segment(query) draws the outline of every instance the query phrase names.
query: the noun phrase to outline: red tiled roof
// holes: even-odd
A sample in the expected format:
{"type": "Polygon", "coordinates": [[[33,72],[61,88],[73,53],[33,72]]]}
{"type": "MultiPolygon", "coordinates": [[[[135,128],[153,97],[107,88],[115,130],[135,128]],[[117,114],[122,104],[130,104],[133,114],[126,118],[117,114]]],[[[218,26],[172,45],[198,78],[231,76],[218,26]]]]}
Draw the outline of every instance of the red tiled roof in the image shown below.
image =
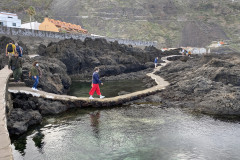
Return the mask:
{"type": "Polygon", "coordinates": [[[88,33],[88,31],[84,29],[82,29],[80,25],[73,24],[60,21],[59,20],[49,19],[50,22],[56,25],[56,27],[66,29],[68,31],[75,31],[83,33],[88,33]]]}

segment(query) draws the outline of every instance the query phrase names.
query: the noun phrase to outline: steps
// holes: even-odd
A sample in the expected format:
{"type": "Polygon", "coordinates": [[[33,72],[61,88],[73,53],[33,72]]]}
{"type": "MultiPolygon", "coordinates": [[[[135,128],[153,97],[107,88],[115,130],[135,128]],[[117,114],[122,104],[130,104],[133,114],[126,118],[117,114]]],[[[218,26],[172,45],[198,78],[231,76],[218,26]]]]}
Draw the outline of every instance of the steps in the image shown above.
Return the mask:
{"type": "Polygon", "coordinates": [[[26,84],[23,82],[10,82],[8,83],[9,87],[26,87],[26,84]]]}
{"type": "MultiPolygon", "coordinates": [[[[21,79],[19,82],[15,82],[13,77],[12,76],[9,80],[8,85],[10,87],[26,87],[26,85],[21,79]]],[[[23,70],[23,72],[24,72],[24,71],[23,70]]]]}

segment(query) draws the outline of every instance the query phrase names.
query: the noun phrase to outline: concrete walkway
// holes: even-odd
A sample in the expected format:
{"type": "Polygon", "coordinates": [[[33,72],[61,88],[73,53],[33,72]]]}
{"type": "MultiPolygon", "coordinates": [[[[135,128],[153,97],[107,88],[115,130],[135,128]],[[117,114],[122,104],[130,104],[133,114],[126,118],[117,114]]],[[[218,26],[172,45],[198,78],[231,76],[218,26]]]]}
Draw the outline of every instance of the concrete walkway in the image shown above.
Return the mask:
{"type": "Polygon", "coordinates": [[[112,106],[124,103],[125,102],[131,101],[142,97],[157,93],[159,91],[163,89],[165,89],[165,87],[169,85],[169,83],[159,76],[154,74],[155,72],[160,70],[161,67],[166,65],[166,64],[170,62],[166,59],[173,56],[169,56],[167,57],[163,57],[163,60],[167,63],[163,63],[162,66],[157,66],[152,73],[146,74],[156,81],[157,85],[148,89],[143,90],[128,94],[110,98],[106,98],[102,99],[96,98],[93,100],[89,100],[89,98],[87,97],[78,97],[66,95],[61,95],[50,93],[49,93],[42,91],[33,91],[30,87],[18,86],[20,87],[13,86],[15,87],[9,87],[8,91],[12,93],[16,93],[29,94],[33,96],[48,99],[59,101],[62,101],[77,102],[75,103],[81,106],[112,106]]]}
{"type": "Polygon", "coordinates": [[[11,74],[12,74],[12,71],[7,68],[7,65],[5,68],[0,71],[0,108],[0,160],[9,160],[13,159],[12,155],[12,151],[10,146],[10,142],[9,135],[7,128],[6,113],[6,99],[5,101],[6,95],[7,83],[11,74]]]}

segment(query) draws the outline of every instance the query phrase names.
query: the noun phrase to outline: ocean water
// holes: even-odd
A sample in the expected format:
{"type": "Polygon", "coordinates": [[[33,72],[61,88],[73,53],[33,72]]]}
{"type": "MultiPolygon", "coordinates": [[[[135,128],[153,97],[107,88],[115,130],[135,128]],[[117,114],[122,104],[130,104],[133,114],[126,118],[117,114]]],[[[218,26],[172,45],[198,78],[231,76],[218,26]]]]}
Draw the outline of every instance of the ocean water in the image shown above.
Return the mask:
{"type": "Polygon", "coordinates": [[[224,121],[203,115],[196,115],[179,109],[167,108],[161,108],[160,106],[148,104],[149,105],[139,105],[123,106],[113,108],[91,109],[74,109],[62,114],[55,116],[49,116],[45,118],[41,126],[34,127],[26,134],[12,140],[12,149],[15,160],[82,160],[240,160],[240,122],[224,121]]]}

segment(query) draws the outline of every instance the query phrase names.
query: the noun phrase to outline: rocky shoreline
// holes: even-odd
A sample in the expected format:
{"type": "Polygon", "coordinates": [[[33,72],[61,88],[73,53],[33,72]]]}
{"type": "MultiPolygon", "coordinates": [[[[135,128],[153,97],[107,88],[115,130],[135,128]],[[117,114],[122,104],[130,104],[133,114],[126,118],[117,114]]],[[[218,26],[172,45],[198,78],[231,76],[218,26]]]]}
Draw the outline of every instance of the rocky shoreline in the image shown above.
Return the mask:
{"type": "Polygon", "coordinates": [[[181,58],[171,59],[175,61],[168,64],[160,70],[157,74],[161,76],[170,83],[170,86],[155,95],[147,97],[142,100],[138,100],[129,104],[134,105],[139,104],[143,105],[147,102],[150,104],[159,103],[158,106],[161,107],[171,107],[184,108],[188,109],[193,112],[201,113],[211,115],[229,118],[235,117],[238,118],[240,117],[240,69],[239,71],[240,63],[240,53],[231,53],[227,54],[215,54],[211,55],[195,56],[186,60],[181,58]]]}
{"type": "MultiPolygon", "coordinates": [[[[162,57],[162,56],[174,54],[178,54],[178,50],[174,50],[169,52],[163,52],[153,47],[146,47],[142,49],[120,44],[117,42],[108,42],[104,39],[93,39],[87,38],[83,41],[70,39],[60,41],[56,43],[54,41],[47,46],[42,44],[38,46],[39,56],[31,58],[26,55],[30,54],[21,41],[21,45],[24,46],[24,54],[23,58],[24,62],[23,67],[23,80],[27,86],[31,87],[32,83],[32,80],[28,78],[28,73],[34,61],[38,61],[43,74],[40,79],[39,86],[43,91],[59,94],[66,94],[69,90],[71,84],[71,80],[76,80],[91,79],[92,74],[94,67],[100,67],[100,76],[103,77],[115,77],[113,76],[124,77],[128,73],[136,72],[144,70],[153,67],[153,61],[156,56],[162,57]]],[[[0,38],[1,42],[0,50],[4,54],[6,44],[12,39],[4,36],[0,38]]],[[[8,63],[7,57],[2,53],[0,56],[0,66],[1,68],[8,63]]],[[[133,78],[135,74],[128,74],[133,78]]]]}
{"type": "MultiPolygon", "coordinates": [[[[92,69],[96,66],[100,66],[102,81],[133,79],[140,79],[145,83],[148,88],[155,85],[155,81],[145,75],[152,71],[153,66],[152,59],[157,56],[161,58],[165,56],[179,54],[177,50],[163,52],[153,47],[146,47],[144,50],[124,45],[120,45],[116,42],[112,43],[108,43],[103,39],[87,39],[83,42],[79,40],[70,40],[61,41],[57,43],[51,43],[47,46],[41,45],[38,48],[40,56],[32,58],[24,56],[23,79],[28,86],[32,86],[32,82],[28,77],[28,71],[33,61],[38,61],[43,71],[43,76],[40,82],[39,86],[42,90],[58,94],[66,94],[73,80],[90,80],[92,69]]],[[[154,95],[124,104],[125,105],[137,105],[163,107],[171,107],[186,108],[193,112],[223,116],[235,116],[239,117],[240,113],[239,101],[240,99],[240,72],[238,69],[240,65],[240,56],[236,53],[228,53],[230,54],[195,55],[192,57],[175,57],[167,59],[173,62],[166,65],[160,71],[156,73],[169,82],[171,85],[161,92],[154,95]]],[[[27,131],[28,127],[32,125],[41,123],[43,116],[51,114],[58,114],[76,106],[67,104],[63,102],[56,102],[40,98],[25,96],[18,94],[12,95],[13,109],[8,117],[8,127],[10,135],[19,135],[27,131]]],[[[0,57],[2,67],[4,64],[4,57],[2,54],[0,57]]],[[[2,40],[9,40],[8,37],[2,40]]],[[[4,52],[4,47],[0,49],[4,52]]],[[[119,92],[120,95],[125,93],[119,92]]]]}
{"type": "MultiPolygon", "coordinates": [[[[100,74],[103,81],[108,81],[122,79],[140,79],[145,83],[147,88],[149,88],[155,85],[155,81],[145,75],[152,71],[153,65],[153,59],[157,56],[161,57],[166,55],[177,54],[178,50],[170,52],[163,52],[153,47],[146,47],[144,50],[130,46],[122,45],[118,44],[117,42],[109,43],[104,39],[97,39],[93,40],[88,38],[83,41],[70,39],[61,41],[57,43],[51,43],[47,46],[42,45],[38,46],[39,56],[31,58],[26,55],[23,56],[24,61],[23,70],[23,76],[22,78],[26,85],[30,87],[33,82],[28,76],[28,72],[31,67],[31,65],[34,61],[38,61],[43,73],[42,77],[40,78],[39,89],[48,92],[59,94],[66,94],[71,86],[72,80],[83,80],[90,79],[93,68],[100,65],[100,74]]],[[[72,104],[66,104],[63,102],[56,102],[40,98],[25,96],[18,94],[12,94],[12,98],[13,108],[8,116],[8,128],[10,135],[19,135],[27,131],[28,127],[37,124],[41,123],[43,116],[51,114],[58,114],[72,107],[77,107],[72,104]]],[[[2,37],[1,51],[4,52],[4,47],[11,39],[7,37],[2,37]]],[[[6,65],[6,59],[5,55],[0,55],[1,66],[6,65]]],[[[126,94],[125,92],[119,92],[119,95],[126,94]]]]}
{"type": "MultiPolygon", "coordinates": [[[[11,94],[12,98],[13,108],[7,119],[8,121],[8,126],[9,134],[12,135],[20,135],[27,131],[30,126],[41,123],[44,116],[49,115],[55,115],[64,112],[69,109],[74,108],[82,107],[82,106],[71,102],[63,101],[57,101],[36,97],[34,97],[30,95],[22,94],[11,94]]],[[[137,74],[135,74],[139,76],[135,76],[131,77],[137,79],[142,76],[142,80],[145,84],[147,88],[149,88],[156,85],[156,82],[149,77],[137,74]]],[[[118,93],[120,95],[129,94],[126,92],[122,91],[118,93]]],[[[124,74],[126,76],[122,76],[122,78],[127,78],[128,76],[124,74]]],[[[134,75],[134,73],[130,73],[128,74],[134,75]]],[[[146,74],[146,71],[141,72],[146,74]]],[[[109,80],[111,79],[113,78],[109,78],[109,80]]]]}

